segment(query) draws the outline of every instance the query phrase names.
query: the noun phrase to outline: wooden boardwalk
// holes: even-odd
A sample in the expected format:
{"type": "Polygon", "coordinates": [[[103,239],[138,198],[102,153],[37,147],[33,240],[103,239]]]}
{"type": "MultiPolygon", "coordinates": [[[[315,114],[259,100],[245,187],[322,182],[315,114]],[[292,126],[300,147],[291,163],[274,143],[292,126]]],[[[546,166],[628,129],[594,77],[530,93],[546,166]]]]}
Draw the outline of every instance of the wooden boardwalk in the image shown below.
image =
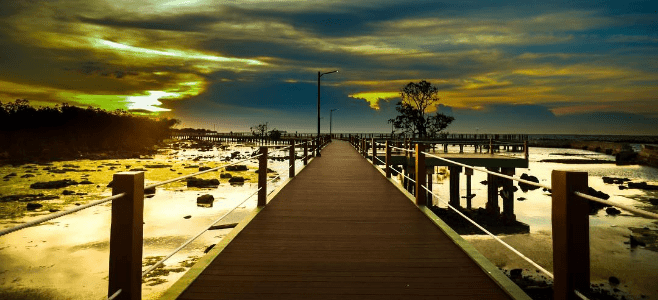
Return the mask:
{"type": "Polygon", "coordinates": [[[221,252],[192,283],[179,295],[179,299],[443,299],[512,299],[507,293],[404,194],[363,158],[346,142],[335,141],[324,149],[321,157],[315,159],[281,190],[221,252]]]}

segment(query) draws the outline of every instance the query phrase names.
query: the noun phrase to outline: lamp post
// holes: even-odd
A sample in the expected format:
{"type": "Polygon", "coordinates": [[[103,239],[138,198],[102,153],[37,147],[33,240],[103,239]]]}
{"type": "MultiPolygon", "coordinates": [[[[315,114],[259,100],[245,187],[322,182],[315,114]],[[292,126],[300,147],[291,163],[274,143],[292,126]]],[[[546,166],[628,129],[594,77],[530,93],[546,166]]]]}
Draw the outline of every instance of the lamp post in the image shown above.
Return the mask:
{"type": "Polygon", "coordinates": [[[330,137],[333,138],[332,133],[332,112],[335,111],[340,110],[338,109],[331,109],[330,112],[330,137]]]}
{"type": "MultiPolygon", "coordinates": [[[[320,136],[320,77],[326,74],[335,73],[339,71],[337,70],[333,70],[335,71],[326,72],[324,73],[318,72],[318,92],[317,111],[318,118],[317,127],[318,127],[317,134],[317,138],[321,137],[320,136]]],[[[316,147],[316,157],[320,157],[321,155],[319,149],[319,147],[316,147]]]]}

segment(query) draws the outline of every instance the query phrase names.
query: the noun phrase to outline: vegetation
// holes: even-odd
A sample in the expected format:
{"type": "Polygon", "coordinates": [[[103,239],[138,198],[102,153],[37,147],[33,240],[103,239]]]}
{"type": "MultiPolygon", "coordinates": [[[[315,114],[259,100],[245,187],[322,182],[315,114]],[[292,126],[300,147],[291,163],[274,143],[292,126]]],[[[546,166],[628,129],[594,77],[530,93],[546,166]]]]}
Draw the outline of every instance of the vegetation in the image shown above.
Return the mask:
{"type": "Polygon", "coordinates": [[[396,129],[400,129],[404,132],[410,134],[414,137],[434,137],[447,127],[454,119],[454,117],[442,114],[437,111],[432,115],[428,112],[439,103],[438,88],[423,80],[417,83],[411,82],[404,87],[400,93],[402,100],[395,105],[399,115],[393,119],[388,120],[396,129]]]}
{"type": "Polygon", "coordinates": [[[169,136],[170,128],[180,122],[175,119],[156,119],[133,115],[129,112],[124,110],[109,111],[98,108],[81,108],[64,104],[53,107],[32,107],[27,100],[18,99],[14,102],[4,103],[0,102],[0,138],[3,142],[0,146],[0,152],[14,158],[37,156],[68,156],[83,152],[110,151],[140,151],[151,148],[169,136]]]}
{"type": "Polygon", "coordinates": [[[267,123],[263,124],[259,124],[252,127],[250,127],[250,129],[253,135],[264,139],[266,137],[270,139],[271,140],[278,140],[282,137],[282,132],[276,129],[271,129],[273,130],[268,131],[267,127],[267,123]]]}

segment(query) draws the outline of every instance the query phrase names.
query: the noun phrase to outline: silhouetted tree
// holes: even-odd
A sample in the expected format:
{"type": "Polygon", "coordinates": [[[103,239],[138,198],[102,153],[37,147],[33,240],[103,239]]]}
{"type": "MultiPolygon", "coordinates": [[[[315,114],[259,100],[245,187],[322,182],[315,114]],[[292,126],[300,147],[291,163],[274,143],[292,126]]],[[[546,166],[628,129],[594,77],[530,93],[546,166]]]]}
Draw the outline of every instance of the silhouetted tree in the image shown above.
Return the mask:
{"type": "Polygon", "coordinates": [[[396,110],[400,114],[393,119],[389,119],[388,123],[392,123],[394,127],[412,135],[420,137],[434,136],[446,128],[454,119],[454,117],[442,114],[437,111],[433,114],[428,113],[428,110],[437,105],[440,99],[438,96],[438,88],[423,80],[417,83],[411,82],[401,89],[400,95],[402,99],[396,106],[396,110]]]}
{"type": "Polygon", "coordinates": [[[254,136],[263,137],[265,137],[267,134],[267,125],[266,123],[264,124],[259,124],[250,128],[251,131],[254,136]]]}

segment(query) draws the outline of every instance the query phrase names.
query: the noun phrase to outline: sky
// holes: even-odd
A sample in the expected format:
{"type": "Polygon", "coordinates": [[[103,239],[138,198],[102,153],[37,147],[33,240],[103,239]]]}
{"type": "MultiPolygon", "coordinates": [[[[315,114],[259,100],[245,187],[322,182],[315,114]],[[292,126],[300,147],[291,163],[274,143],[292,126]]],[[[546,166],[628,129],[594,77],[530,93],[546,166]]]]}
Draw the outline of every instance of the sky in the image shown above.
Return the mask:
{"type": "Polygon", "coordinates": [[[108,109],[126,109],[156,117],[172,117],[182,120],[180,126],[239,132],[266,121],[269,127],[290,132],[316,132],[317,124],[318,72],[340,71],[321,76],[321,132],[328,132],[330,121],[334,132],[390,132],[400,91],[407,83],[427,80],[439,88],[440,105],[434,109],[456,118],[446,131],[454,133],[603,134],[658,135],[658,1],[648,1],[422,1],[381,0],[363,1],[310,1],[254,0],[243,1],[165,0],[28,0],[0,2],[0,103],[25,98],[35,105],[51,106],[62,103],[108,109]]]}

